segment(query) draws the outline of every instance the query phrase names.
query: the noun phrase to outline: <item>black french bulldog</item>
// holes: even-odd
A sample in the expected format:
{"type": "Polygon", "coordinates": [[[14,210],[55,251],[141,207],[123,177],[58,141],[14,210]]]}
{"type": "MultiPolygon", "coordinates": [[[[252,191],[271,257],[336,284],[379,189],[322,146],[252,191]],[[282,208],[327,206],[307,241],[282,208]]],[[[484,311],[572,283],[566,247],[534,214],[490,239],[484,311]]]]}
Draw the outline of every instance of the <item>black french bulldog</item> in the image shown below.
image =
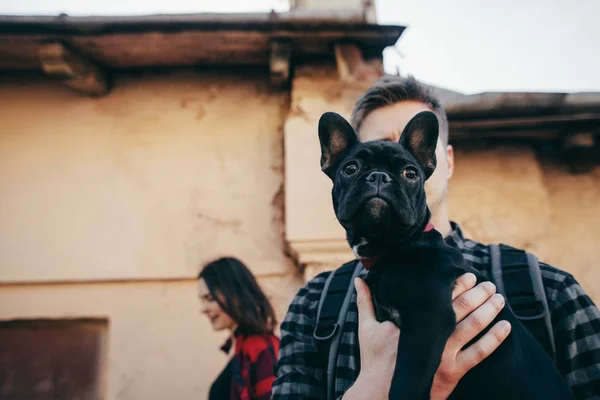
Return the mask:
{"type": "MultiPolygon", "coordinates": [[[[436,169],[435,152],[439,129],[437,118],[433,112],[418,113],[405,127],[398,143],[379,141],[361,143],[355,131],[343,117],[334,113],[324,113],[319,122],[322,170],[333,180],[332,198],[336,217],[347,232],[347,239],[355,254],[369,270],[365,279],[371,290],[379,321],[390,320],[401,328],[396,364],[389,396],[393,400],[428,399],[434,375],[439,365],[446,342],[455,329],[456,317],[452,307],[451,294],[456,278],[463,273],[472,272],[481,283],[486,278],[466,264],[460,251],[446,244],[441,234],[428,223],[431,215],[426,203],[424,183],[436,169]]],[[[507,306],[490,326],[500,320],[508,320],[512,326],[511,333],[498,349],[463,377],[449,399],[526,400],[574,399],[569,386],[545,351],[507,306]]]]}

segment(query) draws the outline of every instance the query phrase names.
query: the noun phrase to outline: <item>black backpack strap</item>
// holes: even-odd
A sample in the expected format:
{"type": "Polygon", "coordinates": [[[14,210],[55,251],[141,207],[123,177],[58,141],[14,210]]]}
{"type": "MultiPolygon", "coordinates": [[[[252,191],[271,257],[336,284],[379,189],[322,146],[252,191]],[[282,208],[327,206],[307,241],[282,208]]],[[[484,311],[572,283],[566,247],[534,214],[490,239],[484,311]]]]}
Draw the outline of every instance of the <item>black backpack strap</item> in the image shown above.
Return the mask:
{"type": "Polygon", "coordinates": [[[358,276],[362,269],[362,264],[357,261],[352,261],[344,265],[331,273],[326,280],[320,299],[317,312],[317,319],[313,336],[316,340],[322,354],[326,356],[327,364],[327,399],[334,399],[334,394],[335,372],[338,350],[351,298],[354,292],[353,279],[358,276]]]}
{"type": "Polygon", "coordinates": [[[505,245],[490,245],[491,267],[492,280],[497,287],[497,291],[505,297],[506,302],[517,317],[529,330],[551,357],[555,360],[555,346],[551,318],[537,258],[533,254],[505,245]]]}

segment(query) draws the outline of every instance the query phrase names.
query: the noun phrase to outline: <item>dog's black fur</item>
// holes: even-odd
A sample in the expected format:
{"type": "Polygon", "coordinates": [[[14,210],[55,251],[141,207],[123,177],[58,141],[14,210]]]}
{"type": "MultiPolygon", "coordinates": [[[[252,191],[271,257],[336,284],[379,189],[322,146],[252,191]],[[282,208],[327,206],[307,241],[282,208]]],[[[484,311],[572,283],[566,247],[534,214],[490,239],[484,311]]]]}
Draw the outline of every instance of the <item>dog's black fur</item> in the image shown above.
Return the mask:
{"type": "MultiPolygon", "coordinates": [[[[466,264],[460,251],[446,244],[441,234],[435,230],[424,232],[431,216],[426,203],[424,184],[436,167],[435,151],[439,130],[437,117],[431,112],[421,112],[407,124],[398,143],[379,141],[360,143],[356,132],[344,118],[334,113],[324,113],[319,122],[319,137],[322,151],[321,168],[333,181],[332,197],[336,217],[347,232],[347,239],[357,258],[378,260],[365,278],[372,292],[379,320],[391,320],[401,329],[397,358],[389,399],[427,399],[446,342],[456,327],[456,317],[452,307],[451,293],[457,276],[470,271],[482,282],[485,277],[466,264]]],[[[569,399],[574,398],[565,380],[538,342],[506,306],[494,322],[507,319],[512,325],[512,332],[499,348],[462,378],[450,399],[525,399],[530,400],[569,399]]]]}

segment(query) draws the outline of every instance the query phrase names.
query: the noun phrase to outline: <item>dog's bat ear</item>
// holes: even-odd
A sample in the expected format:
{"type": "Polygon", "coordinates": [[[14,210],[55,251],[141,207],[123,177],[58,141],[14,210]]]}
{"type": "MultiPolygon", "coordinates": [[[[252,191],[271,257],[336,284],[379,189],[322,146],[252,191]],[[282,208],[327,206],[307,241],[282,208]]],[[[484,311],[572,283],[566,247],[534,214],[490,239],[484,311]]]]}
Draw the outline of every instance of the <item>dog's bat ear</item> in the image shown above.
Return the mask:
{"type": "Polygon", "coordinates": [[[422,111],[411,119],[404,129],[400,137],[399,143],[409,150],[413,154],[424,170],[426,179],[428,179],[434,171],[436,167],[436,157],[435,153],[439,132],[439,124],[436,115],[430,111],[422,111]]]}
{"type": "Polygon", "coordinates": [[[337,162],[343,154],[353,146],[359,143],[358,137],[355,131],[349,123],[339,114],[331,112],[327,112],[322,115],[319,121],[318,130],[321,149],[321,161],[320,159],[321,168],[328,176],[332,177],[332,168],[337,162]]]}

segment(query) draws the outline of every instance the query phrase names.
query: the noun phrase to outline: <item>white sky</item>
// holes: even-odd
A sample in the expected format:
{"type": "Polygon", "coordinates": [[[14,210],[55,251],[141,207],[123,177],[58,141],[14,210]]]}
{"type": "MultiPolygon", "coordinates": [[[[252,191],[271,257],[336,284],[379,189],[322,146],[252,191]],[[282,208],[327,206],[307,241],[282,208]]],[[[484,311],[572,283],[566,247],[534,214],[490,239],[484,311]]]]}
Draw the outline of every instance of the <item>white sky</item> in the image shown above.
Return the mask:
{"type": "MultiPolygon", "coordinates": [[[[382,24],[400,24],[408,27],[397,44],[400,55],[393,48],[384,52],[386,69],[392,73],[398,66],[402,73],[411,73],[424,81],[450,89],[468,93],[487,91],[600,91],[600,0],[453,0],[376,0],[378,22],[382,24]]],[[[287,0],[221,0],[216,2],[207,0],[104,0],[100,1],[78,0],[0,0],[0,14],[9,15],[33,14],[38,15],[56,15],[63,12],[73,16],[88,15],[135,15],[165,13],[221,12],[254,12],[287,9],[287,0]]]]}
{"type": "Polygon", "coordinates": [[[386,65],[398,64],[402,73],[412,73],[420,79],[455,90],[466,92],[491,91],[600,91],[600,0],[401,0],[379,0],[377,4],[378,22],[382,24],[394,23],[408,26],[397,45],[405,59],[400,59],[394,51],[386,50],[386,65]]]}

